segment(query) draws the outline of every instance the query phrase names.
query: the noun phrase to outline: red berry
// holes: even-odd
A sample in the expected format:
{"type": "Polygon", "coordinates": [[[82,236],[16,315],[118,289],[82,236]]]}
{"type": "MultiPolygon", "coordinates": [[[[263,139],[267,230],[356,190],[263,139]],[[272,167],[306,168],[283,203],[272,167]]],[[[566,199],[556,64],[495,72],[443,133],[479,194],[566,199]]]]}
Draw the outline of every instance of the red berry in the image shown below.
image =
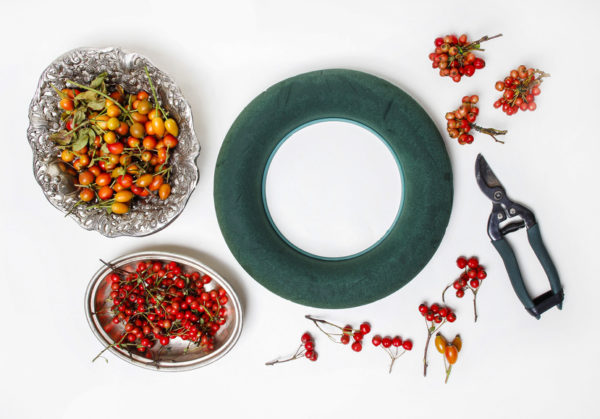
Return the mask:
{"type": "Polygon", "coordinates": [[[433,321],[434,317],[434,314],[430,312],[429,311],[426,315],[426,320],[429,321],[433,321]]]}
{"type": "Polygon", "coordinates": [[[434,44],[436,47],[440,47],[444,42],[444,39],[441,37],[439,37],[435,39],[434,44]]]}
{"type": "Polygon", "coordinates": [[[477,271],[474,269],[470,269],[467,273],[468,278],[472,279],[477,277],[477,271]]]}
{"type": "Polygon", "coordinates": [[[301,337],[301,342],[305,344],[310,341],[312,341],[312,339],[311,335],[307,332],[305,332],[301,337]]]}
{"type": "Polygon", "coordinates": [[[372,339],[372,343],[374,346],[378,346],[382,343],[382,339],[379,335],[375,335],[372,339]]]}
{"type": "Polygon", "coordinates": [[[392,339],[389,337],[387,336],[382,339],[382,346],[386,348],[389,348],[392,344],[392,339]]]}
{"type": "Polygon", "coordinates": [[[362,349],[362,345],[359,341],[355,341],[351,346],[352,350],[354,350],[356,352],[360,352],[362,349]]]}
{"type": "Polygon", "coordinates": [[[435,316],[434,321],[434,322],[439,324],[440,323],[441,323],[443,319],[442,318],[441,316],[435,316]]]}
{"type": "Polygon", "coordinates": [[[399,336],[395,336],[392,340],[392,345],[395,347],[400,347],[402,344],[403,343],[401,338],[399,336]]]}
{"type": "Polygon", "coordinates": [[[431,307],[431,311],[434,313],[438,313],[438,312],[440,308],[438,304],[434,303],[431,307]]]}
{"type": "Polygon", "coordinates": [[[410,351],[412,349],[413,345],[411,340],[405,340],[402,345],[405,350],[410,351]]]}
{"type": "Polygon", "coordinates": [[[479,263],[477,258],[473,257],[469,259],[467,265],[471,268],[473,269],[478,267],[479,263]]]}
{"type": "Polygon", "coordinates": [[[480,284],[478,279],[472,279],[470,282],[471,287],[474,288],[478,288],[480,284]]]}
{"type": "Polygon", "coordinates": [[[353,335],[353,339],[354,337],[355,341],[361,341],[363,338],[364,337],[362,333],[360,332],[356,332],[353,335]]]}
{"type": "Polygon", "coordinates": [[[447,319],[447,321],[451,323],[455,321],[456,319],[456,315],[453,313],[449,313],[446,319],[447,319]]]}
{"type": "Polygon", "coordinates": [[[457,265],[460,269],[464,269],[467,265],[467,260],[466,258],[461,256],[461,257],[458,258],[456,262],[457,265]]]}
{"type": "Polygon", "coordinates": [[[484,60],[480,58],[476,58],[473,64],[476,70],[477,69],[481,69],[485,67],[485,62],[484,60]]]}
{"type": "Polygon", "coordinates": [[[369,333],[371,329],[370,324],[366,322],[363,322],[360,326],[360,330],[363,335],[365,335],[369,333]]]}
{"type": "Polygon", "coordinates": [[[312,350],[307,350],[305,353],[305,357],[310,360],[312,361],[316,360],[316,355],[314,351],[312,350]]]}
{"type": "Polygon", "coordinates": [[[448,310],[445,306],[444,308],[441,308],[438,314],[442,317],[446,317],[449,311],[448,310]]]}
{"type": "Polygon", "coordinates": [[[486,271],[484,270],[478,270],[477,274],[477,278],[481,280],[486,278],[487,276],[486,271]]]}
{"type": "Polygon", "coordinates": [[[350,342],[350,338],[349,335],[345,334],[343,334],[340,338],[340,342],[345,345],[349,343],[350,342]]]}
{"type": "Polygon", "coordinates": [[[427,305],[423,304],[421,304],[418,309],[421,314],[426,314],[429,309],[428,309],[427,305]]]}
{"type": "Polygon", "coordinates": [[[453,283],[453,288],[457,289],[457,290],[461,288],[461,284],[459,280],[455,280],[453,283]]]}
{"type": "Polygon", "coordinates": [[[314,342],[310,341],[309,341],[305,343],[304,346],[307,351],[310,351],[314,349],[314,342]]]}
{"type": "Polygon", "coordinates": [[[456,295],[458,298],[462,298],[464,295],[464,290],[462,289],[460,289],[456,291],[456,295]]]}

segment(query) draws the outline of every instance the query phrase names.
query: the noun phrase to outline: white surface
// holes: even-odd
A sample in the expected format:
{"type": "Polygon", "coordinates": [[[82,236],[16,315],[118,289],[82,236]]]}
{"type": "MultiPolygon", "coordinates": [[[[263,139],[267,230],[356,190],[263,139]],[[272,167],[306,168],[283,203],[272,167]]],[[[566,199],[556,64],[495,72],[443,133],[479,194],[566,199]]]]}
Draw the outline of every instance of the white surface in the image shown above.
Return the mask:
{"type": "Polygon", "coordinates": [[[279,148],[273,157],[267,172],[265,188],[266,201],[270,215],[278,230],[289,242],[306,252],[323,257],[343,257],[357,254],[376,244],[388,231],[397,217],[402,197],[402,181],[396,159],[382,139],[373,132],[354,123],[341,121],[323,121],[305,127],[291,134],[279,148]]]}
{"type": "MultiPolygon", "coordinates": [[[[596,397],[600,364],[595,306],[600,290],[598,275],[598,133],[598,55],[594,52],[600,3],[593,1],[503,2],[499,3],[471,2],[319,1],[287,2],[272,0],[178,4],[152,1],[108,4],[84,2],[4,2],[2,16],[3,57],[0,66],[2,137],[7,152],[2,165],[2,283],[0,313],[4,325],[0,355],[0,418],[71,418],[203,416],[279,418],[334,417],[489,417],[598,417],[596,397]],[[326,311],[297,306],[275,296],[250,279],[232,256],[219,232],[212,200],[213,171],[221,142],[234,119],[249,101],[271,84],[302,72],[335,66],[367,71],[393,82],[415,97],[444,131],[444,112],[455,108],[463,94],[480,94],[482,111],[477,122],[510,131],[503,146],[479,134],[471,147],[446,142],[454,167],[455,199],[450,225],[434,258],[408,286],[379,302],[350,310],[326,311]],[[83,230],[48,204],[31,173],[31,151],[26,141],[27,109],[40,73],[51,60],[73,47],[118,45],[138,51],[174,77],[193,106],[197,133],[202,143],[200,182],[184,213],[166,230],[149,237],[109,239],[83,230]],[[89,361],[101,348],[85,322],[82,297],[88,280],[99,265],[98,260],[146,249],[178,250],[200,258],[226,276],[240,293],[245,307],[245,326],[240,341],[227,357],[203,369],[179,374],[163,374],[137,369],[109,355],[110,363],[89,361]],[[484,233],[491,203],[478,191],[472,171],[476,153],[483,153],[511,196],[535,210],[546,243],[560,272],[566,294],[564,311],[551,310],[538,322],[523,310],[512,291],[500,259],[484,233]],[[470,302],[452,300],[460,319],[445,332],[461,332],[465,345],[448,385],[443,385],[442,360],[433,350],[430,354],[430,375],[423,380],[421,360],[425,329],[416,308],[422,300],[437,301],[442,288],[458,273],[453,263],[458,254],[477,254],[488,268],[489,277],[480,293],[480,322],[472,324],[470,302]],[[267,369],[262,363],[293,350],[302,331],[312,329],[302,316],[309,312],[342,323],[369,320],[377,333],[399,333],[414,339],[415,349],[396,364],[394,373],[388,376],[386,355],[371,348],[358,355],[317,335],[318,363],[303,360],[267,369]],[[486,68],[458,85],[436,74],[427,58],[436,36],[465,30],[471,37],[502,32],[505,36],[486,45],[486,68]],[[543,87],[536,112],[507,117],[490,106],[498,95],[492,88],[495,81],[523,62],[553,74],[543,87]]],[[[530,284],[540,291],[546,286],[522,233],[512,236],[530,284]]]]}

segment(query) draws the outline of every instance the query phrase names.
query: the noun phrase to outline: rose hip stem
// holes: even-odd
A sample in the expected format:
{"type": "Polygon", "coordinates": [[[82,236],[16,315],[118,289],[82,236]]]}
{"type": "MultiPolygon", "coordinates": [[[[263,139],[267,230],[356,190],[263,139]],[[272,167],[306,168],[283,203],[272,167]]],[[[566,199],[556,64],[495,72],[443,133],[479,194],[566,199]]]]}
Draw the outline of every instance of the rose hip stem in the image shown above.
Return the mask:
{"type": "Polygon", "coordinates": [[[306,351],[304,349],[303,351],[304,345],[305,344],[300,344],[297,350],[294,355],[289,358],[281,360],[275,360],[268,362],[265,363],[265,365],[270,366],[272,366],[279,363],[282,363],[298,359],[299,358],[303,357],[306,351]]]}
{"type": "MultiPolygon", "coordinates": [[[[329,339],[336,343],[341,343],[337,341],[331,336],[335,335],[328,332],[321,327],[320,324],[326,324],[330,326],[334,327],[340,330],[341,331],[343,331],[343,328],[335,324],[334,324],[322,319],[315,318],[310,315],[305,315],[305,318],[311,320],[319,330],[326,334],[329,339]]],[[[340,335],[342,334],[344,333],[340,333],[340,335]]]]}
{"type": "Polygon", "coordinates": [[[497,142],[504,144],[504,141],[499,140],[494,136],[497,135],[503,135],[507,134],[507,130],[499,130],[492,128],[487,128],[481,127],[473,123],[471,126],[475,131],[483,133],[489,135],[497,142]]]}
{"type": "Polygon", "coordinates": [[[468,50],[472,49],[476,49],[480,51],[485,51],[482,49],[478,48],[477,44],[478,45],[483,42],[487,41],[503,36],[503,34],[501,33],[493,36],[484,36],[478,40],[472,42],[465,46],[463,49],[468,50]]]}
{"type": "Polygon", "coordinates": [[[437,328],[434,325],[430,326],[427,324],[427,320],[425,320],[426,326],[428,330],[428,336],[426,342],[424,356],[424,376],[426,376],[428,364],[427,361],[427,356],[430,340],[432,335],[436,333],[441,327],[442,325],[446,323],[446,319],[442,321],[437,328]]]}

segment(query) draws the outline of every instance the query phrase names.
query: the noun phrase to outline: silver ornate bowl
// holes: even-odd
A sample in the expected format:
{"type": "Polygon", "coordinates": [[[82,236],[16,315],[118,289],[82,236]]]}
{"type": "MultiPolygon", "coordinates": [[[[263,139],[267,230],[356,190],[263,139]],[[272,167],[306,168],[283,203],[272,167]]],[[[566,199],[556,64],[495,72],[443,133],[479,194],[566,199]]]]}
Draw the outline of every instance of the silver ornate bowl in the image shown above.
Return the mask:
{"type": "Polygon", "coordinates": [[[127,92],[136,92],[141,89],[151,91],[144,69],[147,66],[161,103],[177,121],[179,126],[178,146],[174,150],[171,157],[172,169],[171,184],[172,190],[169,198],[162,202],[155,196],[135,201],[128,213],[123,215],[109,214],[101,208],[87,209],[83,206],[78,206],[68,215],[88,230],[95,230],[108,237],[149,235],[165,227],[181,213],[196,185],[199,177],[196,159],[201,149],[193,128],[192,113],[189,105],[171,77],[154,66],[147,58],[135,53],[112,47],[103,49],[81,48],[70,51],[54,60],[42,73],[29,109],[30,124],[26,135],[33,151],[33,165],[34,175],[49,202],[64,213],[68,212],[78,200],[77,190],[73,185],[75,180],[60,168],[59,149],[48,138],[50,134],[61,128],[59,98],[50,83],[61,89],[66,87],[65,80],[69,79],[86,84],[105,70],[109,75],[107,82],[122,85],[127,92]]]}
{"type": "MultiPolygon", "coordinates": [[[[229,300],[225,306],[227,310],[227,321],[215,335],[215,349],[209,353],[201,347],[192,346],[187,350],[188,343],[180,339],[172,340],[167,346],[163,347],[159,344],[150,349],[157,361],[150,360],[140,355],[112,346],[108,350],[118,357],[135,365],[148,369],[166,371],[182,371],[198,368],[209,364],[223,357],[236,343],[241,333],[243,314],[239,299],[229,284],[217,273],[199,261],[184,256],[163,252],[144,252],[124,256],[110,262],[111,266],[134,272],[138,261],[176,261],[182,268],[184,273],[195,271],[211,276],[212,280],[209,286],[209,290],[217,285],[227,291],[229,300]]],[[[87,287],[85,301],[85,310],[88,322],[93,332],[105,348],[109,346],[122,335],[124,328],[123,324],[116,325],[111,321],[112,317],[108,311],[110,304],[107,300],[111,291],[110,284],[104,279],[113,270],[107,266],[103,266],[95,274],[87,287]]]]}

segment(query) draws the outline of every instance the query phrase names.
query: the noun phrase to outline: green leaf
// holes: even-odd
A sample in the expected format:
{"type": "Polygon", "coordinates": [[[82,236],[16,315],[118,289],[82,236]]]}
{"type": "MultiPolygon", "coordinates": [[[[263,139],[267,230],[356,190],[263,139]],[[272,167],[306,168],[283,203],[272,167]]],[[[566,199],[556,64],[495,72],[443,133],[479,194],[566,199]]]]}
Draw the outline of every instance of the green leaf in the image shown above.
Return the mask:
{"type": "Polygon", "coordinates": [[[105,106],[105,100],[103,99],[96,99],[98,100],[90,101],[87,104],[88,108],[98,111],[102,110],[105,106]]]}
{"type": "Polygon", "coordinates": [[[82,131],[80,132],[84,132],[87,137],[89,138],[88,142],[91,147],[94,143],[96,134],[95,133],[91,128],[84,128],[80,130],[82,131]]]}
{"type": "Polygon", "coordinates": [[[85,130],[80,130],[82,131],[78,133],[77,138],[73,144],[72,147],[73,151],[78,151],[82,149],[88,144],[89,138],[85,130]]]}
{"type": "Polygon", "coordinates": [[[95,133],[97,135],[103,135],[103,132],[101,128],[96,125],[92,125],[92,129],[95,133]]]}
{"type": "Polygon", "coordinates": [[[75,98],[76,100],[85,101],[93,101],[97,100],[98,96],[98,94],[92,91],[86,91],[78,94],[75,98]]]}
{"type": "Polygon", "coordinates": [[[106,154],[109,154],[109,151],[106,143],[103,143],[103,145],[101,147],[102,152],[106,154]]]}
{"type": "Polygon", "coordinates": [[[65,130],[61,130],[57,132],[50,135],[49,138],[50,140],[59,145],[64,146],[70,144],[72,140],[73,135],[72,133],[65,130]]]}
{"type": "Polygon", "coordinates": [[[73,119],[73,123],[74,127],[75,127],[82,123],[85,119],[86,118],[84,109],[78,108],[74,113],[73,119]]]}
{"type": "Polygon", "coordinates": [[[96,89],[100,87],[104,81],[108,74],[107,72],[104,72],[99,75],[90,83],[90,87],[96,89]]]}
{"type": "Polygon", "coordinates": [[[120,166],[118,167],[112,171],[112,177],[115,178],[122,175],[125,175],[126,171],[124,167],[122,166],[120,166]]]}

